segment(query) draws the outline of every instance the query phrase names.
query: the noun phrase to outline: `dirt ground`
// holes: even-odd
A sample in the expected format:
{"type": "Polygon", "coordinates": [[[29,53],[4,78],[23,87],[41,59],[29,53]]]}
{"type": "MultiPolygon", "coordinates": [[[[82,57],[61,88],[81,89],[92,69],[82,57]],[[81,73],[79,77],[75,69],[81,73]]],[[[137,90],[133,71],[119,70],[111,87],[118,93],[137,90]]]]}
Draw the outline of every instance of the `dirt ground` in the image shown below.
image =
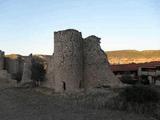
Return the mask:
{"type": "Polygon", "coordinates": [[[2,89],[0,89],[0,120],[154,120],[154,119],[140,115],[136,114],[110,110],[104,109],[100,109],[88,108],[78,105],[71,104],[73,100],[65,99],[61,99],[64,97],[59,97],[51,95],[47,95],[43,94],[32,89],[8,88],[2,89]]]}

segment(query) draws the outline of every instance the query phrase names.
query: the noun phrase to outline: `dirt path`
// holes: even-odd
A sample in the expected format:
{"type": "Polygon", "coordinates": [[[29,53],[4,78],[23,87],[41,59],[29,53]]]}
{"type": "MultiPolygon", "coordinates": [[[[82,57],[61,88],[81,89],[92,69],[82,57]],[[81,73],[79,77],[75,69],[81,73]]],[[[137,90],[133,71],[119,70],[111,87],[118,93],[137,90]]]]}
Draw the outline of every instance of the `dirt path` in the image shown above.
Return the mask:
{"type": "Polygon", "coordinates": [[[12,88],[8,89],[0,89],[0,120],[152,120],[150,119],[140,115],[132,114],[128,114],[124,112],[105,110],[104,110],[87,109],[79,106],[80,107],[71,106],[70,104],[66,104],[64,101],[59,99],[54,96],[49,96],[38,93],[30,89],[23,89],[12,88]]]}

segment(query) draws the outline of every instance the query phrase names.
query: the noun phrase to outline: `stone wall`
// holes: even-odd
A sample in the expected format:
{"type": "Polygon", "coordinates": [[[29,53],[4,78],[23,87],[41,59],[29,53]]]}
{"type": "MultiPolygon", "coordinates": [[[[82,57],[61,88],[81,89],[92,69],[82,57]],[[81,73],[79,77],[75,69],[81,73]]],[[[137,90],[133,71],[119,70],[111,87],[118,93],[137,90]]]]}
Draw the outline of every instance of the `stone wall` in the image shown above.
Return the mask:
{"type": "Polygon", "coordinates": [[[18,73],[19,69],[19,61],[16,59],[14,59],[6,58],[5,62],[5,66],[7,67],[5,67],[8,72],[12,74],[14,74],[18,73]]]}
{"type": "Polygon", "coordinates": [[[31,78],[32,72],[31,73],[32,59],[32,55],[29,55],[29,56],[25,58],[23,70],[22,75],[21,85],[22,84],[26,83],[31,82],[31,78]]]}
{"type": "Polygon", "coordinates": [[[12,87],[16,87],[17,83],[15,80],[11,79],[11,75],[5,70],[0,70],[0,88],[3,89],[1,88],[5,89],[4,88],[12,87]]]}
{"type": "Polygon", "coordinates": [[[83,41],[81,33],[75,30],[68,29],[70,30],[66,30],[57,32],[54,33],[54,67],[55,85],[55,91],[57,92],[61,92],[65,90],[68,91],[74,91],[79,89],[80,85],[80,83],[83,79],[83,50],[82,52],[83,46],[83,41]]]}
{"type": "Polygon", "coordinates": [[[6,81],[11,79],[11,75],[5,70],[0,70],[0,79],[5,79],[6,81]]]}
{"type": "Polygon", "coordinates": [[[15,82],[12,78],[11,80],[11,73],[10,75],[6,69],[5,71],[5,53],[4,52],[0,50],[0,88],[4,88],[13,87],[14,86],[15,88],[16,84],[16,80],[15,82]]]}
{"type": "Polygon", "coordinates": [[[24,62],[24,58],[21,56],[16,57],[18,58],[14,58],[6,57],[5,60],[5,68],[11,75],[13,79],[21,79],[22,71],[23,73],[24,62]]]}
{"type": "Polygon", "coordinates": [[[4,52],[0,50],[0,70],[3,70],[4,68],[4,52]]]}
{"type": "Polygon", "coordinates": [[[119,84],[119,80],[115,77],[111,70],[109,66],[109,63],[107,59],[106,59],[107,57],[104,51],[101,49],[100,44],[100,38],[99,38],[95,36],[90,36],[85,39],[84,40],[84,80],[85,88],[90,88],[106,86],[115,86],[119,84]]]}

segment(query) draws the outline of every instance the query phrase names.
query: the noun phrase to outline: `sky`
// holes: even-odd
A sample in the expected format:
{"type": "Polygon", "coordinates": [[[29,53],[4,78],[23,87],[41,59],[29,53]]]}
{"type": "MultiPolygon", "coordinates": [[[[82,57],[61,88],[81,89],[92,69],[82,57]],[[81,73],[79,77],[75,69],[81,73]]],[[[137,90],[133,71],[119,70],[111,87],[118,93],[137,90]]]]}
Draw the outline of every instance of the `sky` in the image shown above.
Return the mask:
{"type": "Polygon", "coordinates": [[[36,54],[52,54],[54,50],[53,46],[53,32],[66,29],[76,29],[83,33],[82,34],[84,38],[91,35],[95,35],[101,38],[101,43],[102,49],[106,51],[126,49],[145,50],[153,50],[160,49],[160,0],[0,0],[0,49],[6,52],[6,54],[17,53],[17,54],[28,55],[31,53],[36,54]]]}

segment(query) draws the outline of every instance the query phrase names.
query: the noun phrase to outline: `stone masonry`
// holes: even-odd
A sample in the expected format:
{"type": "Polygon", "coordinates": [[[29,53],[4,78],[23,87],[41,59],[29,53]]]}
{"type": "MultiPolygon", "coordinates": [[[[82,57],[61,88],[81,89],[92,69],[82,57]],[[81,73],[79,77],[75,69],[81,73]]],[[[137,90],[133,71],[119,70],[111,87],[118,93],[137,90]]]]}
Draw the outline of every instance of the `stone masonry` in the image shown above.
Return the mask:
{"type": "Polygon", "coordinates": [[[4,68],[4,52],[0,50],[0,70],[3,70],[4,68]]]}
{"type": "Polygon", "coordinates": [[[120,80],[117,79],[112,72],[109,66],[109,63],[106,55],[100,46],[100,38],[93,36],[88,37],[85,39],[82,38],[82,36],[81,32],[71,29],[67,29],[69,30],[59,31],[54,33],[54,54],[48,62],[47,77],[44,85],[47,87],[55,89],[56,92],[72,91],[76,91],[82,89],[90,89],[100,87],[108,86],[112,87],[117,86],[120,84],[120,80]]]}
{"type": "Polygon", "coordinates": [[[11,75],[13,79],[14,79],[18,78],[16,77],[20,75],[21,76],[23,69],[24,64],[24,60],[22,56],[18,55],[16,56],[18,57],[6,57],[5,60],[5,68],[11,75]]]}
{"type": "Polygon", "coordinates": [[[54,67],[55,83],[55,91],[59,92],[63,92],[64,90],[71,91],[78,90],[80,86],[80,83],[83,79],[83,41],[81,33],[75,30],[68,29],[70,30],[55,32],[54,37],[54,67]]]}
{"type": "Polygon", "coordinates": [[[100,44],[100,38],[99,38],[95,36],[90,36],[86,38],[85,38],[83,43],[84,43],[83,47],[84,53],[84,82],[85,88],[89,88],[105,86],[113,86],[117,84],[118,86],[118,80],[114,75],[110,69],[109,66],[109,62],[107,61],[107,57],[104,51],[101,49],[100,44]]]}
{"type": "Polygon", "coordinates": [[[31,73],[32,59],[32,55],[33,54],[29,55],[30,56],[26,58],[24,64],[22,78],[21,83],[22,85],[26,83],[31,82],[31,77],[32,71],[31,73]]]}
{"type": "Polygon", "coordinates": [[[11,73],[10,75],[6,69],[5,71],[5,53],[4,52],[0,50],[0,88],[4,88],[16,86],[16,81],[12,80],[11,77],[11,73]]]}
{"type": "MultiPolygon", "coordinates": [[[[110,68],[108,60],[106,55],[100,46],[100,38],[99,38],[95,36],[90,36],[84,39],[83,40],[81,32],[72,29],[68,29],[68,30],[59,31],[54,33],[54,54],[51,56],[46,56],[47,67],[46,68],[46,80],[42,82],[42,86],[54,89],[57,92],[63,92],[65,91],[70,92],[74,92],[81,89],[90,89],[100,87],[106,87],[110,86],[111,87],[118,86],[121,84],[120,81],[114,75],[110,68]]],[[[25,85],[25,83],[29,83],[32,81],[31,78],[32,74],[31,70],[32,66],[32,55],[20,59],[16,59],[4,58],[4,52],[0,50],[0,70],[1,72],[0,77],[5,76],[10,76],[8,72],[12,75],[16,76],[20,74],[22,78],[20,85],[25,85]],[[6,69],[6,72],[3,70],[6,69]]]]}

